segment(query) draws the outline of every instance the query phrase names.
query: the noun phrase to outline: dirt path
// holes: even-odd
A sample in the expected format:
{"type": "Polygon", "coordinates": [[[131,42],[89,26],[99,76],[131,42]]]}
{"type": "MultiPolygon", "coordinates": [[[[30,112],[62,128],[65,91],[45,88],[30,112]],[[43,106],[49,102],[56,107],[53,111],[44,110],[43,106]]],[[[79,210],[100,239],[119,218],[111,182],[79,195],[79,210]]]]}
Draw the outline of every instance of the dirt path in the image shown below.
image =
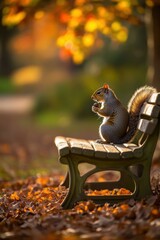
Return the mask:
{"type": "Polygon", "coordinates": [[[33,107],[35,102],[33,97],[31,96],[0,96],[0,113],[28,113],[33,107]]]}

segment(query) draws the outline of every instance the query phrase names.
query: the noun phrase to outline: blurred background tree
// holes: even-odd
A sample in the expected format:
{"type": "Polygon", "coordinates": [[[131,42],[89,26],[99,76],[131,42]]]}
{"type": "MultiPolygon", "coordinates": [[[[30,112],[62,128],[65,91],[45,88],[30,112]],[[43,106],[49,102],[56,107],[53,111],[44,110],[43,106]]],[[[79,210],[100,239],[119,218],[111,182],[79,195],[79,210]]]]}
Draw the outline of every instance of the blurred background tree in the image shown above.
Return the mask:
{"type": "Polygon", "coordinates": [[[146,24],[147,28],[148,44],[148,81],[159,89],[160,61],[160,48],[159,44],[160,40],[159,28],[160,16],[160,0],[133,0],[135,1],[127,0],[121,0],[123,1],[115,0],[106,1],[100,0],[72,0],[68,1],[62,0],[58,0],[54,1],[50,0],[45,1],[39,0],[3,0],[1,3],[1,19],[2,17],[1,26],[1,44],[3,47],[1,51],[1,66],[5,63],[7,67],[1,67],[1,72],[6,73],[3,71],[9,72],[10,68],[9,60],[5,45],[6,45],[8,33],[5,26],[13,26],[18,25],[22,26],[31,21],[31,19],[42,19],[46,14],[50,16],[50,20],[55,25],[58,30],[53,33],[57,40],[57,44],[61,49],[59,54],[63,60],[72,59],[75,64],[80,64],[98,48],[104,44],[103,38],[99,35],[104,35],[116,42],[125,42],[128,37],[128,30],[129,24],[139,25],[140,24],[146,24]]]}

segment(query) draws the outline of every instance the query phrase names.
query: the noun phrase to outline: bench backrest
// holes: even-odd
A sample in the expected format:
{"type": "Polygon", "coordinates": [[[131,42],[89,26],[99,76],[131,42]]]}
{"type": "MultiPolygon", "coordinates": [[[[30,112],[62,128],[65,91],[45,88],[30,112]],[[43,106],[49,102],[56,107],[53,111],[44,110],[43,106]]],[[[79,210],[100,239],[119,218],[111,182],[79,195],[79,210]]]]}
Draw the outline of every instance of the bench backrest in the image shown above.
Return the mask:
{"type": "MultiPolygon", "coordinates": [[[[140,114],[140,119],[139,119],[137,127],[138,131],[137,135],[143,135],[146,137],[153,134],[157,126],[157,129],[160,121],[160,93],[155,93],[153,94],[152,94],[150,98],[149,98],[147,102],[146,101],[142,107],[140,114]]],[[[135,142],[139,137],[136,140],[136,136],[135,135],[133,142],[135,142]]],[[[159,132],[159,129],[158,130],[159,132]]]]}

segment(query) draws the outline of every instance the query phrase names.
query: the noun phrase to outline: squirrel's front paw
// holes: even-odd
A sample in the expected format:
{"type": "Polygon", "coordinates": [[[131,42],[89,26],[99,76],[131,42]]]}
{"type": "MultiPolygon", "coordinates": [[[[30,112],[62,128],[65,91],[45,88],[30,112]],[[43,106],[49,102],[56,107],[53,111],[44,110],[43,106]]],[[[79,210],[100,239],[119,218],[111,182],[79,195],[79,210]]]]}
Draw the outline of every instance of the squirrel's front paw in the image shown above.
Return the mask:
{"type": "Polygon", "coordinates": [[[101,104],[96,102],[97,103],[94,103],[92,107],[92,111],[97,113],[101,106],[101,104]]]}
{"type": "Polygon", "coordinates": [[[96,113],[98,112],[99,108],[98,108],[94,106],[92,106],[92,111],[96,113]]]}

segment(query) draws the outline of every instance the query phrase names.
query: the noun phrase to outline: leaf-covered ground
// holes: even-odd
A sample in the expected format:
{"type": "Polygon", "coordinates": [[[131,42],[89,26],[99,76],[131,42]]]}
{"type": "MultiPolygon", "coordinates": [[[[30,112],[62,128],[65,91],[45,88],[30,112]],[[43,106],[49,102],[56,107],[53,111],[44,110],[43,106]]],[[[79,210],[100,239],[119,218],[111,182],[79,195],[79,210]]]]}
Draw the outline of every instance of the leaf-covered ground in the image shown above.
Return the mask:
{"type": "MultiPolygon", "coordinates": [[[[57,160],[57,150],[53,144],[53,140],[56,135],[63,135],[84,138],[89,137],[95,139],[96,128],[87,123],[83,125],[79,123],[78,128],[73,126],[67,128],[66,132],[61,128],[56,128],[38,129],[32,122],[28,125],[25,118],[21,119],[9,116],[1,116],[0,119],[0,239],[23,240],[27,239],[44,240],[71,240],[82,239],[86,240],[90,239],[105,240],[130,239],[160,239],[160,172],[157,170],[160,169],[160,141],[157,147],[154,156],[152,165],[152,169],[158,171],[153,174],[152,185],[154,195],[150,198],[136,203],[133,199],[127,202],[111,206],[106,203],[104,206],[99,206],[90,201],[78,203],[72,210],[63,210],[60,205],[68,191],[64,187],[59,186],[63,176],[59,173],[58,169],[63,170],[57,160]],[[37,175],[31,170],[34,169],[46,169],[47,175],[37,175]],[[27,177],[31,173],[36,177],[27,177]],[[9,180],[4,182],[6,175],[9,180]],[[52,169],[54,169],[54,173],[50,173],[52,169]]],[[[102,194],[113,194],[113,192],[106,191],[102,194]]],[[[117,192],[118,195],[125,191],[122,189],[117,192]]],[[[90,196],[98,193],[96,192],[89,192],[90,196]]]]}
{"type": "Polygon", "coordinates": [[[0,239],[38,239],[42,240],[61,239],[65,240],[86,239],[114,240],[115,239],[142,239],[145,235],[145,239],[160,239],[160,196],[157,192],[159,187],[159,179],[153,179],[152,185],[154,188],[155,194],[148,199],[138,202],[136,202],[132,199],[124,203],[110,206],[107,203],[103,206],[96,205],[91,201],[78,203],[73,209],[67,210],[63,210],[60,205],[68,191],[63,187],[59,187],[59,183],[62,178],[58,173],[53,176],[44,176],[30,177],[24,180],[19,180],[7,182],[2,181],[0,184],[0,239]]]}

